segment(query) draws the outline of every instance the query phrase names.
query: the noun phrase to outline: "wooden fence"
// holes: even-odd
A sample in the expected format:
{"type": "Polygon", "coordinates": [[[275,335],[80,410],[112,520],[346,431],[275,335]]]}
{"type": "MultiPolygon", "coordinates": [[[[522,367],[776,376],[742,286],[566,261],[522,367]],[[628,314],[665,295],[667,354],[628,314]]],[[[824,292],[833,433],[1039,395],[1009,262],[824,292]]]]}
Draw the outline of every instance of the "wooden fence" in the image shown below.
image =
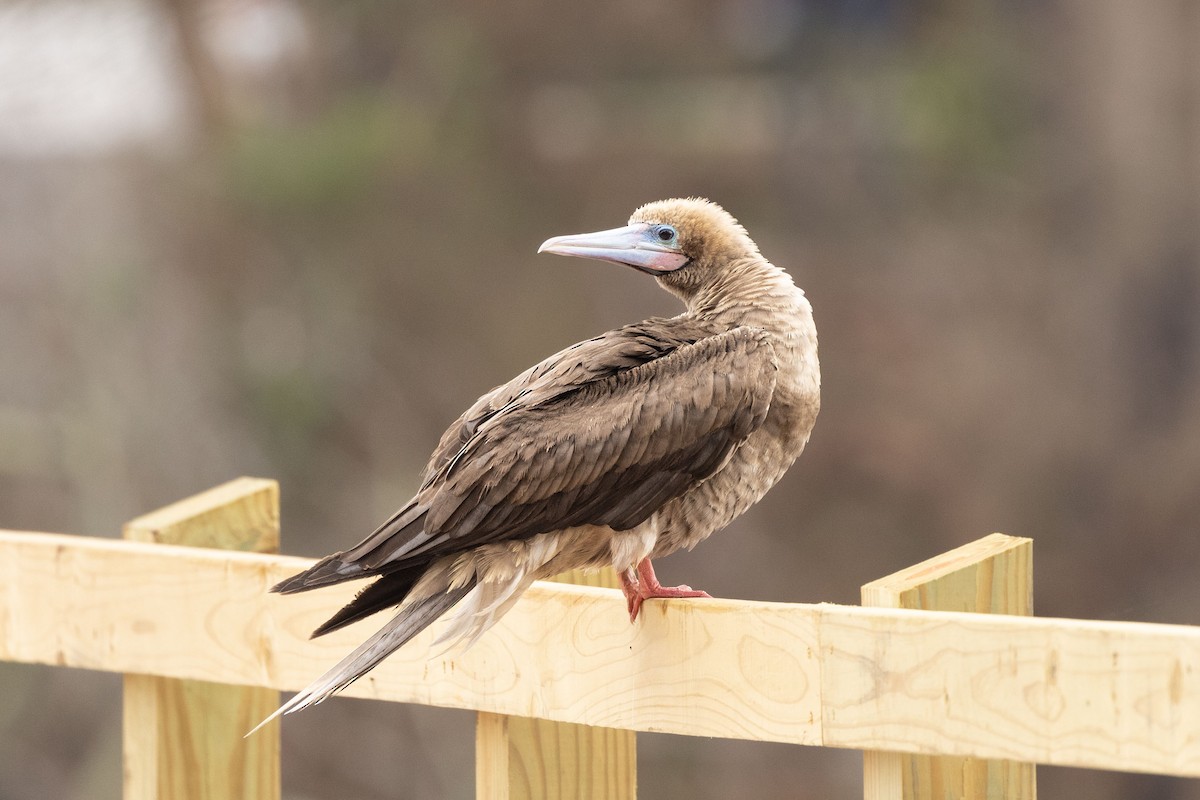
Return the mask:
{"type": "MultiPolygon", "coordinates": [[[[863,749],[866,798],[1034,798],[1036,763],[1200,777],[1200,627],[1031,617],[1031,541],[995,534],[863,587],[864,607],[714,600],[648,603],[637,626],[629,625],[620,593],[597,587],[537,583],[498,627],[465,654],[430,655],[430,636],[420,637],[346,692],[351,696],[477,710],[477,797],[631,798],[636,794],[635,730],[863,749]]],[[[278,545],[278,490],[275,482],[244,478],[132,521],[123,541],[0,530],[0,659],[125,673],[125,797],[132,798],[277,798],[279,794],[279,725],[246,739],[242,735],[278,703],[278,690],[297,690],[357,644],[361,628],[308,640],[311,629],[356,590],[354,586],[286,597],[266,593],[271,584],[312,562],[270,554],[278,545]]]]}

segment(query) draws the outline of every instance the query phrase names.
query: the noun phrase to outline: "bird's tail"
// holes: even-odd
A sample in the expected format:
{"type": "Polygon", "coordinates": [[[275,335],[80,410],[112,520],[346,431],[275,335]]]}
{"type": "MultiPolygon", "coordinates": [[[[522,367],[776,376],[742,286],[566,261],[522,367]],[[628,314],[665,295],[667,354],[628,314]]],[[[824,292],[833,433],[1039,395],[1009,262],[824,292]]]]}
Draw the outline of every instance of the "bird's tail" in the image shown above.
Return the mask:
{"type": "Polygon", "coordinates": [[[507,581],[479,583],[451,618],[447,627],[434,642],[434,646],[445,645],[439,652],[444,653],[461,646],[463,651],[473,646],[484,633],[512,608],[533,581],[533,577],[527,577],[525,570],[520,570],[517,575],[507,581]]]}
{"type": "Polygon", "coordinates": [[[265,719],[245,736],[250,736],[275,718],[319,703],[348,686],[422,631],[474,588],[476,580],[472,579],[468,584],[416,601],[405,609],[340,662],[265,719]]]}

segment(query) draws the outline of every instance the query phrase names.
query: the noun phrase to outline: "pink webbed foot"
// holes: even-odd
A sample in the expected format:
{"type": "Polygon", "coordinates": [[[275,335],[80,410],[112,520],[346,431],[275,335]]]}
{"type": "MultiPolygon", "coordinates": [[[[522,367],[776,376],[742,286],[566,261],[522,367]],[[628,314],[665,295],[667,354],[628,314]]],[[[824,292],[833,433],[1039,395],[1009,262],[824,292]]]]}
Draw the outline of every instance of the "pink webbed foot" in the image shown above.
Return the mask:
{"type": "Polygon", "coordinates": [[[628,569],[618,575],[620,586],[626,598],[631,623],[636,621],[644,600],[655,598],[711,598],[709,594],[701,590],[696,590],[686,585],[671,587],[665,587],[658,581],[649,557],[639,563],[636,569],[628,569]]]}

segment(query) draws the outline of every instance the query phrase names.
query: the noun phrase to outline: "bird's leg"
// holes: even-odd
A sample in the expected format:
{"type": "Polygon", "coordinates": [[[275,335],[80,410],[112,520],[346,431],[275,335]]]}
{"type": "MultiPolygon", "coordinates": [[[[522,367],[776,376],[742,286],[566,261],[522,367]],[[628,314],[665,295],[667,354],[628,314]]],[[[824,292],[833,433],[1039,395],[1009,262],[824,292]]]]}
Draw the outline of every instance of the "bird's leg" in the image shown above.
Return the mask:
{"type": "Polygon", "coordinates": [[[627,601],[627,609],[630,616],[631,622],[635,621],[642,602],[639,592],[639,584],[637,574],[631,566],[618,574],[619,585],[627,601]]]}
{"type": "Polygon", "coordinates": [[[647,556],[635,569],[629,568],[619,573],[619,584],[626,598],[631,621],[635,622],[644,600],[654,598],[710,598],[709,594],[701,590],[694,590],[689,586],[663,587],[657,578],[650,560],[647,556]]]}
{"type": "Polygon", "coordinates": [[[709,594],[701,590],[695,590],[686,584],[674,587],[663,587],[656,577],[650,558],[645,558],[639,564],[637,568],[639,579],[640,594],[643,599],[658,598],[712,598],[709,594]]]}

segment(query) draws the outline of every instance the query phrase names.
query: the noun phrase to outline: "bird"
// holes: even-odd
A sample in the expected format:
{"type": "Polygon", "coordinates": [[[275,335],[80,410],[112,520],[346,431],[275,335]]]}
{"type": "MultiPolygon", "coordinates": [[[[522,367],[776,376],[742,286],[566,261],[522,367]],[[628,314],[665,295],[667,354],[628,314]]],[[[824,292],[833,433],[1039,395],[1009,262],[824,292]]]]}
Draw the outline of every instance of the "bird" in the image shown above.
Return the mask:
{"type": "Polygon", "coordinates": [[[324,558],[270,589],[284,595],[360,579],[376,578],[312,634],[320,636],[397,605],[399,611],[375,634],[260,724],[320,702],[348,686],[457,605],[438,643],[470,645],[504,615],[534,581],[575,569],[615,568],[631,622],[635,622],[645,601],[655,598],[702,598],[710,595],[687,585],[668,587],[659,582],[651,560],[698,544],[756,503],[783,475],[805,448],[820,407],[820,371],[812,306],[787,272],[766,260],[738,220],[713,201],[692,197],[651,202],[637,209],[622,228],[549,238],[537,251],[611,262],[650,276],[685,305],[681,314],[635,322],[565,348],[483,395],[446,429],[426,466],[417,493],[360,543],[324,558]]]}

